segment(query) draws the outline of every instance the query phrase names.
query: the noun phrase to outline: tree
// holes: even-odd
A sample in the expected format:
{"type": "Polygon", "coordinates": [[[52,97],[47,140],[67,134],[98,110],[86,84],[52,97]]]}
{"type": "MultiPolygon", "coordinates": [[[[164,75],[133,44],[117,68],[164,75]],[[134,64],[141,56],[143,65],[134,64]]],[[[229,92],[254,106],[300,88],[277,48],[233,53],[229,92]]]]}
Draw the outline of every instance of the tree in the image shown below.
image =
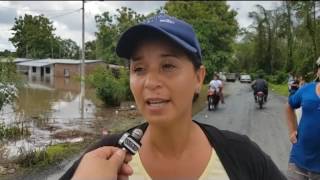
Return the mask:
{"type": "Polygon", "coordinates": [[[0,57],[15,57],[16,56],[15,52],[12,52],[6,49],[5,50],[1,52],[0,50],[0,57]]]}
{"type": "Polygon", "coordinates": [[[51,44],[54,39],[53,31],[56,29],[53,26],[51,21],[42,15],[38,16],[34,16],[26,14],[24,17],[20,16],[15,19],[14,25],[11,30],[14,30],[13,37],[9,39],[17,50],[17,56],[20,57],[37,58],[41,58],[50,57],[51,51],[51,44]]]}
{"type": "Polygon", "coordinates": [[[61,58],[72,59],[79,59],[80,49],[78,45],[73,40],[69,39],[65,39],[58,41],[59,45],[59,54],[61,54],[61,58]]]}
{"type": "Polygon", "coordinates": [[[238,26],[237,22],[235,18],[237,13],[229,8],[225,1],[210,1],[198,2],[174,1],[170,1],[165,4],[164,9],[168,14],[174,16],[187,22],[193,25],[201,45],[204,64],[206,65],[208,77],[207,75],[206,79],[207,81],[211,78],[213,73],[216,71],[221,71],[228,66],[231,62],[233,54],[233,49],[232,45],[234,42],[238,30],[238,26]]]}
{"type": "Polygon", "coordinates": [[[244,37],[236,46],[236,56],[240,63],[240,67],[244,70],[249,58],[252,63],[250,71],[254,71],[261,69],[268,74],[278,76],[273,79],[284,79],[277,77],[281,77],[288,72],[292,72],[298,75],[309,75],[305,77],[311,81],[314,68],[315,61],[319,56],[320,39],[319,28],[320,17],[315,15],[319,13],[320,3],[315,1],[287,1],[282,3],[279,7],[270,10],[266,10],[263,6],[257,5],[257,11],[250,12],[249,17],[253,18],[254,22],[251,26],[251,31],[247,30],[246,29],[244,37]]]}
{"type": "Polygon", "coordinates": [[[88,59],[97,59],[96,56],[96,42],[94,39],[93,41],[89,41],[85,43],[85,58],[88,59]]]}
{"type": "Polygon", "coordinates": [[[105,12],[100,15],[95,16],[95,20],[97,24],[98,33],[97,31],[95,35],[97,36],[96,43],[96,58],[105,60],[107,63],[116,64],[123,64],[116,55],[115,52],[116,43],[120,37],[121,33],[122,33],[131,26],[136,24],[142,21],[145,17],[137,13],[130,8],[122,7],[119,9],[117,9],[117,14],[111,16],[109,12],[105,12]]]}

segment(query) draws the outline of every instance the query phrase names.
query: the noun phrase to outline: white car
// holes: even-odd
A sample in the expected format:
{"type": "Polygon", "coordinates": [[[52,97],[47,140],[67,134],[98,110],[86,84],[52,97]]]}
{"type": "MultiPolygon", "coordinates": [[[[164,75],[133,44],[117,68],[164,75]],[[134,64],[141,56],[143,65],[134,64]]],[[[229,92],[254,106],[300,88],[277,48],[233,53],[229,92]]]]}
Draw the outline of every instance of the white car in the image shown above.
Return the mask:
{"type": "Polygon", "coordinates": [[[246,74],[242,75],[240,75],[240,82],[243,83],[251,83],[252,81],[251,76],[246,74]]]}

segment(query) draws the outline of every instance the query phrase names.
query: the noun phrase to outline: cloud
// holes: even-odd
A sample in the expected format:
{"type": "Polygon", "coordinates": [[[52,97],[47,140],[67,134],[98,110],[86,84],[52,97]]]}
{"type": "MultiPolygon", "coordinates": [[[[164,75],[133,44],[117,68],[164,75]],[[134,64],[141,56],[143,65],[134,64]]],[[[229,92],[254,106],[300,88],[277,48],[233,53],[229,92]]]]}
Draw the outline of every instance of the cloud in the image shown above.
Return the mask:
{"type": "MultiPolygon", "coordinates": [[[[72,39],[80,46],[81,44],[82,30],[82,15],[80,9],[82,6],[82,1],[10,1],[0,1],[0,21],[4,26],[0,27],[1,38],[0,45],[0,51],[7,49],[14,49],[10,42],[5,39],[9,36],[11,37],[9,29],[14,25],[14,17],[24,16],[24,14],[38,15],[43,14],[51,20],[56,29],[55,34],[65,39],[72,39]]],[[[108,11],[112,14],[116,13],[116,9],[122,6],[130,7],[131,8],[138,13],[143,14],[147,14],[159,8],[165,4],[165,1],[105,1],[101,2],[97,1],[87,1],[85,4],[85,26],[86,34],[85,32],[86,41],[95,39],[94,32],[97,32],[94,16],[102,13],[108,11]]]]}
{"type": "Polygon", "coordinates": [[[0,19],[0,23],[1,23],[5,24],[10,22],[14,22],[14,18],[17,16],[17,12],[12,10],[12,9],[0,6],[0,10],[1,14],[0,19]]]}
{"type": "Polygon", "coordinates": [[[8,24],[4,24],[0,23],[0,51],[2,51],[6,49],[10,50],[11,51],[15,50],[15,49],[9,40],[12,36],[12,31],[8,29],[10,29],[12,27],[8,24]]]}

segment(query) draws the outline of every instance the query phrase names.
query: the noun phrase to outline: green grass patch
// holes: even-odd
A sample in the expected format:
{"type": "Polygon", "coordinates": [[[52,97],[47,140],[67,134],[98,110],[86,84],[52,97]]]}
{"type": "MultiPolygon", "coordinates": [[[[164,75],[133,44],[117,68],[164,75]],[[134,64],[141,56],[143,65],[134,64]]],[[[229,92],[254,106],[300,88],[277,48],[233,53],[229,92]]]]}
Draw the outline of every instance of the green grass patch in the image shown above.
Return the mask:
{"type": "Polygon", "coordinates": [[[23,168],[43,168],[48,166],[57,164],[66,158],[70,157],[70,155],[74,154],[78,154],[79,152],[85,148],[88,143],[82,142],[80,143],[63,143],[49,146],[42,150],[35,150],[27,152],[23,152],[16,161],[17,164],[23,168]]]}
{"type": "Polygon", "coordinates": [[[288,85],[286,84],[275,84],[269,83],[270,88],[268,89],[270,89],[277,94],[284,96],[288,96],[289,94],[288,89],[288,85]]]}

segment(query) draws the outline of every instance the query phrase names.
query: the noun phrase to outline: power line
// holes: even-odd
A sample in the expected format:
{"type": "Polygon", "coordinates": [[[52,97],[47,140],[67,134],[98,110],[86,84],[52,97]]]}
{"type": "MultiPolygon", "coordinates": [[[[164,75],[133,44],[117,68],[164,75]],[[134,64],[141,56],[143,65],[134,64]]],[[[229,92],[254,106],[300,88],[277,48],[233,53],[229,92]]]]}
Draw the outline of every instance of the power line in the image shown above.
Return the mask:
{"type": "Polygon", "coordinates": [[[62,14],[50,17],[47,17],[50,19],[59,17],[67,15],[80,11],[82,8],[69,12],[62,14]]]}

